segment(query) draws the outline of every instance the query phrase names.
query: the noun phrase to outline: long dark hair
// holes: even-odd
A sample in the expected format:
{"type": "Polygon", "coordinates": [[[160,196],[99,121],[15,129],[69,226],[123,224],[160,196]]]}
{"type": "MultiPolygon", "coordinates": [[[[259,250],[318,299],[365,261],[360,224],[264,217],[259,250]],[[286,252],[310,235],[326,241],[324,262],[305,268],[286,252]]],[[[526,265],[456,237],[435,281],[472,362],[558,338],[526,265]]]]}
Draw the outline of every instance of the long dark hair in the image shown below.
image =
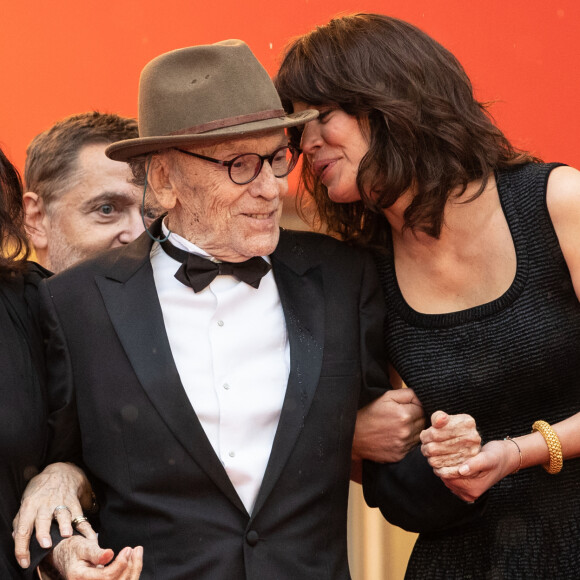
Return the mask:
{"type": "Polygon", "coordinates": [[[6,277],[15,272],[22,271],[30,252],[29,246],[24,227],[24,213],[22,195],[22,183],[19,173],[6,157],[0,148],[0,273],[0,277],[6,277]]]}
{"type": "MultiPolygon", "coordinates": [[[[490,174],[496,169],[538,160],[528,153],[515,149],[493,122],[485,105],[475,100],[471,83],[460,63],[450,52],[422,31],[406,22],[379,14],[356,14],[335,19],[292,41],[287,48],[275,82],[285,108],[292,110],[292,102],[304,102],[311,106],[334,105],[370,126],[370,146],[360,165],[357,180],[362,201],[344,204],[333,203],[328,197],[325,187],[310,173],[307,162],[303,164],[302,185],[315,201],[317,213],[329,231],[347,240],[382,244],[389,230],[382,211],[390,206],[412,186],[415,194],[405,213],[405,227],[423,231],[434,237],[439,236],[443,223],[443,212],[447,200],[458,187],[461,196],[470,182],[481,179],[481,186],[472,199],[484,190],[490,174]]],[[[294,129],[290,139],[299,142],[300,134],[294,129]]]]}

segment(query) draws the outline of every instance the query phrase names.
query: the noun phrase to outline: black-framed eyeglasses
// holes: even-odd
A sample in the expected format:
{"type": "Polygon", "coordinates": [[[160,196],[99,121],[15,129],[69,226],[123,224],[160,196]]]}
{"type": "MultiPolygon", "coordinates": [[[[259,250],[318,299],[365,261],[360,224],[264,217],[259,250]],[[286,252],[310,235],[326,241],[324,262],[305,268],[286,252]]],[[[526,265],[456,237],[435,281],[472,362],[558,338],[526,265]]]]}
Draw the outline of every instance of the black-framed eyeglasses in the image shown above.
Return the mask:
{"type": "Polygon", "coordinates": [[[228,168],[228,174],[232,182],[239,185],[244,185],[256,179],[260,173],[262,169],[264,161],[268,161],[272,169],[274,176],[280,178],[287,176],[295,167],[298,161],[301,151],[295,147],[289,146],[284,146],[275,150],[272,154],[263,156],[256,153],[246,153],[239,155],[228,161],[224,161],[178,148],[174,149],[185,154],[204,160],[221,165],[228,168]]]}

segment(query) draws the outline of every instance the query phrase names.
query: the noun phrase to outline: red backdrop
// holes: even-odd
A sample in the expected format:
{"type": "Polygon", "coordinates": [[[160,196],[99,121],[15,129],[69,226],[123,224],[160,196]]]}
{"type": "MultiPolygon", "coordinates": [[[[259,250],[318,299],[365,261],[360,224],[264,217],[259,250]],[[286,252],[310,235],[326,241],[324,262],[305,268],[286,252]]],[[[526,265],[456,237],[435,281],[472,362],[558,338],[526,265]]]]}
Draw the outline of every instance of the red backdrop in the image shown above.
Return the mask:
{"type": "Polygon", "coordinates": [[[153,2],[149,0],[0,0],[0,146],[22,170],[26,146],[32,137],[66,115],[94,109],[136,116],[138,76],[143,65],[162,52],[188,45],[210,43],[231,37],[246,40],[272,75],[275,71],[283,45],[291,37],[307,31],[338,13],[362,11],[382,12],[411,21],[426,31],[457,55],[470,75],[479,99],[498,101],[492,110],[497,121],[516,145],[531,150],[547,160],[560,160],[580,168],[580,116],[578,110],[580,83],[580,66],[578,62],[580,27],[580,2],[576,0],[490,0],[481,3],[462,0],[295,0],[289,3],[272,0],[169,0],[153,2]]]}

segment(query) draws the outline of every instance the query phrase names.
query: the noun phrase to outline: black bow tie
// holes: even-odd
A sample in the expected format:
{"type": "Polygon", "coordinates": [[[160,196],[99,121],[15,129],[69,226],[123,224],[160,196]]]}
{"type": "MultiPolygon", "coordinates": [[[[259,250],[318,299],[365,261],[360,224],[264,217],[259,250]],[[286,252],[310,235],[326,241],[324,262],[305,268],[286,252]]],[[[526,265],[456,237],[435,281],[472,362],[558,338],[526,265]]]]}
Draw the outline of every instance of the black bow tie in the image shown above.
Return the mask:
{"type": "Polygon", "coordinates": [[[214,262],[208,259],[177,248],[167,240],[160,244],[164,251],[171,257],[182,264],[175,274],[175,278],[183,284],[192,288],[196,293],[201,291],[205,288],[219,275],[231,275],[257,289],[263,276],[268,273],[271,267],[262,257],[254,257],[244,262],[235,263],[229,262],[214,262]]]}

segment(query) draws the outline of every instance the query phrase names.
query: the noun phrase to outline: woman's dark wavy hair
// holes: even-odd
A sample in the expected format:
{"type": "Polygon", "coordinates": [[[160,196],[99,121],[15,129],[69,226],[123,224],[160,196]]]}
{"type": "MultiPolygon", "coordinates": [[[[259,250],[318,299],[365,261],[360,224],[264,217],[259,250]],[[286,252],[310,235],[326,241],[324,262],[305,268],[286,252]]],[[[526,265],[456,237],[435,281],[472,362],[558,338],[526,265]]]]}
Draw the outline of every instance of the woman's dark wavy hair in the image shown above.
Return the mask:
{"type": "MultiPolygon", "coordinates": [[[[515,149],[496,126],[487,111],[487,106],[475,100],[471,83],[460,63],[451,53],[417,27],[400,20],[379,14],[358,14],[337,18],[290,42],[275,81],[285,108],[291,112],[293,102],[303,102],[313,106],[336,106],[357,117],[364,131],[368,119],[370,146],[360,165],[357,181],[362,201],[342,204],[331,202],[324,186],[312,175],[305,161],[302,168],[301,200],[305,189],[314,199],[317,215],[328,231],[350,241],[383,245],[389,231],[382,210],[389,207],[413,185],[416,193],[405,213],[405,227],[423,231],[434,237],[439,236],[443,223],[443,213],[446,201],[458,187],[462,195],[470,182],[481,179],[481,186],[471,200],[482,193],[493,170],[540,159],[515,149]]],[[[300,130],[290,130],[291,142],[299,144],[300,130]]]]}
{"type": "Polygon", "coordinates": [[[30,251],[24,227],[24,213],[22,195],[22,182],[19,174],[0,148],[0,273],[0,277],[8,277],[13,273],[23,270],[30,251]]]}

